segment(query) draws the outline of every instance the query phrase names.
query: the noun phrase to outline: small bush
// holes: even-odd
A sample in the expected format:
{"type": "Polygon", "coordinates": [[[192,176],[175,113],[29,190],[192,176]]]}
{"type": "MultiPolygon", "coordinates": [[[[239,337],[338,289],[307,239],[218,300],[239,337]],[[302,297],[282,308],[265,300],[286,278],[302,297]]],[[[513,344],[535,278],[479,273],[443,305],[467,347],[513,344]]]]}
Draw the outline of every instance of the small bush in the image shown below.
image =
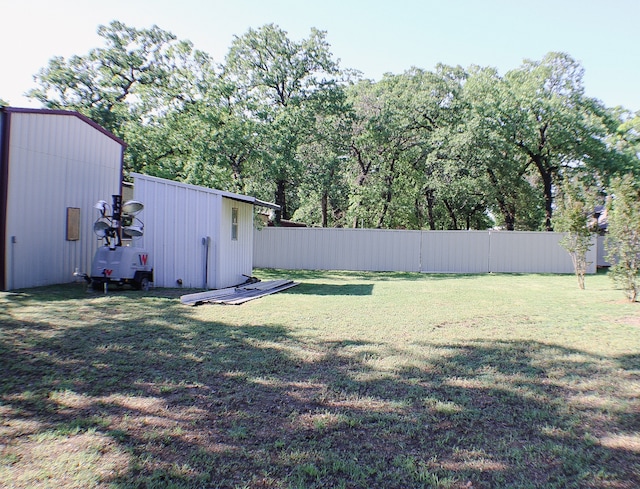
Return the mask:
{"type": "Polygon", "coordinates": [[[613,185],[613,192],[608,207],[608,236],[606,242],[606,247],[608,254],[607,258],[613,265],[610,270],[609,275],[624,291],[629,301],[633,302],[637,300],[639,288],[638,281],[638,276],[640,268],[640,190],[632,175],[628,175],[615,181],[613,185]]]}

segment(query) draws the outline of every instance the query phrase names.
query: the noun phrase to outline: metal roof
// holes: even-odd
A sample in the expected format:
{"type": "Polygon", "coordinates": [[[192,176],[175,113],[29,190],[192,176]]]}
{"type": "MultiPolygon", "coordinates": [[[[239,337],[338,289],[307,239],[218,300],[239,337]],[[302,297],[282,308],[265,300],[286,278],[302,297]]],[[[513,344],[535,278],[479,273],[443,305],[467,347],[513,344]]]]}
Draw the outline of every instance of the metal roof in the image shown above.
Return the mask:
{"type": "Polygon", "coordinates": [[[88,117],[76,111],[56,109],[36,108],[21,108],[9,106],[0,107],[0,112],[11,113],[33,114],[67,116],[71,116],[76,117],[125,147],[127,147],[127,143],[88,117]]]}
{"type": "Polygon", "coordinates": [[[130,172],[131,177],[136,177],[143,178],[162,183],[170,182],[175,185],[222,196],[223,197],[243,202],[251,203],[258,206],[279,210],[280,206],[274,203],[267,202],[256,198],[252,196],[248,196],[227,191],[180,182],[138,173],[130,172]]]}

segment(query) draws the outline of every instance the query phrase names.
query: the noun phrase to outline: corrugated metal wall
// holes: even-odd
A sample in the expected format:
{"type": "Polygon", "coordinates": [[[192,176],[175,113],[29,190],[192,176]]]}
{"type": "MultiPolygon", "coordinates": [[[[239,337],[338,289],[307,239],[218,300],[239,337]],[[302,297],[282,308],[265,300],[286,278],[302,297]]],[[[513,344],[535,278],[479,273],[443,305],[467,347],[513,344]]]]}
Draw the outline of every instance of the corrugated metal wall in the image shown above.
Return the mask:
{"type": "Polygon", "coordinates": [[[442,273],[485,273],[489,271],[490,234],[485,231],[431,231],[427,232],[421,232],[422,244],[420,252],[421,260],[421,267],[417,270],[442,273]]]}
{"type": "Polygon", "coordinates": [[[606,247],[606,236],[597,236],[597,250],[598,264],[597,262],[598,267],[608,267],[612,264],[607,260],[608,254],[606,247]]]}
{"type": "MultiPolygon", "coordinates": [[[[502,272],[513,273],[573,273],[574,269],[570,256],[565,249],[560,246],[559,242],[564,235],[560,233],[536,232],[491,232],[490,271],[498,273],[502,272]]],[[[592,264],[589,273],[596,273],[596,254],[597,250],[594,237],[590,260],[592,264]]]]}
{"type": "Polygon", "coordinates": [[[9,168],[7,209],[6,286],[10,289],[71,282],[76,268],[83,272],[89,272],[92,259],[99,243],[92,227],[98,213],[92,207],[100,198],[110,201],[111,195],[120,193],[122,145],[79,118],[71,115],[13,112],[11,116],[9,148],[9,168]],[[80,208],[80,240],[66,241],[66,219],[68,207],[80,208]]]}
{"type": "Polygon", "coordinates": [[[219,217],[219,246],[215,257],[217,261],[216,272],[216,283],[220,285],[215,288],[222,288],[239,284],[252,274],[253,266],[253,235],[254,231],[253,216],[253,204],[230,199],[222,197],[222,211],[219,217]],[[238,209],[238,233],[237,240],[232,239],[232,208],[238,209]]]}
{"type": "MultiPolygon", "coordinates": [[[[266,268],[325,270],[384,271],[402,271],[436,273],[486,273],[490,272],[529,273],[574,273],[570,255],[558,244],[563,234],[540,232],[461,231],[414,231],[314,228],[265,228],[255,233],[254,246],[254,266],[266,268]]],[[[596,273],[596,248],[595,242],[589,253],[589,273],[596,273]]]]}
{"type": "Polygon", "coordinates": [[[133,240],[133,245],[145,247],[149,251],[154,269],[154,285],[161,287],[175,287],[180,279],[185,287],[215,287],[215,281],[212,273],[217,237],[216,217],[219,213],[220,197],[212,193],[191,189],[177,183],[135,174],[134,179],[134,198],[144,204],[144,209],[138,216],[144,223],[144,237],[133,240]],[[207,281],[205,277],[206,256],[205,252],[207,248],[202,241],[210,237],[209,252],[209,271],[207,281]]]}
{"type": "Polygon", "coordinates": [[[255,232],[254,247],[254,266],[274,268],[295,269],[327,269],[389,271],[414,271],[419,269],[420,231],[383,231],[363,229],[311,228],[271,228],[267,227],[255,232]]]}
{"type": "Polygon", "coordinates": [[[144,209],[138,216],[144,223],[145,236],[132,242],[136,246],[143,246],[149,251],[154,269],[154,287],[176,287],[178,279],[182,281],[182,286],[190,288],[221,288],[237,285],[246,279],[242,274],[250,275],[252,271],[253,221],[253,205],[229,199],[211,189],[134,173],[134,198],[144,203],[144,209]],[[231,207],[239,208],[239,232],[237,241],[231,241],[231,207]],[[208,275],[205,281],[205,267],[208,275]],[[208,246],[204,243],[210,238],[208,246]]]}

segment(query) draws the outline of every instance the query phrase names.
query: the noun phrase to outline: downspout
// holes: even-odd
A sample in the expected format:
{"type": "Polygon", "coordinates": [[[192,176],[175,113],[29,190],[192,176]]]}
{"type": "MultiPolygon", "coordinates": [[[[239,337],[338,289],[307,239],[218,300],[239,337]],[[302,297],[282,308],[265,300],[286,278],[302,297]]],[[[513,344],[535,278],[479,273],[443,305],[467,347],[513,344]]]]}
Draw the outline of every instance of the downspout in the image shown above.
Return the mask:
{"type": "Polygon", "coordinates": [[[204,270],[203,289],[208,289],[208,279],[209,257],[209,252],[211,239],[208,235],[206,238],[202,238],[202,243],[204,247],[205,251],[204,250],[205,255],[204,260],[204,270]]]}
{"type": "Polygon", "coordinates": [[[124,154],[126,149],[126,145],[121,145],[120,170],[119,184],[119,188],[118,192],[121,197],[123,193],[124,169],[124,154]]]}

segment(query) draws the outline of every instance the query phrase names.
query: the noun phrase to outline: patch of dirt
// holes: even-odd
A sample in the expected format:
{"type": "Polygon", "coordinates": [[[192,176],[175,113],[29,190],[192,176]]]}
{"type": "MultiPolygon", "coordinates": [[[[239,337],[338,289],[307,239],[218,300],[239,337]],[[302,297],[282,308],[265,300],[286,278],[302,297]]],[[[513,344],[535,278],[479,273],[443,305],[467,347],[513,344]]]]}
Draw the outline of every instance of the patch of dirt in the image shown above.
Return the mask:
{"type": "Polygon", "coordinates": [[[39,487],[80,487],[87,488],[98,487],[104,482],[116,479],[126,472],[130,459],[110,437],[94,433],[86,433],[78,435],[43,440],[36,438],[21,439],[14,445],[5,447],[0,453],[3,459],[12,461],[4,467],[0,482],[15,489],[39,487]]]}
{"type": "Polygon", "coordinates": [[[623,318],[617,320],[616,322],[620,324],[623,324],[632,326],[636,327],[640,327],[640,315],[636,316],[630,316],[623,318]]]}

